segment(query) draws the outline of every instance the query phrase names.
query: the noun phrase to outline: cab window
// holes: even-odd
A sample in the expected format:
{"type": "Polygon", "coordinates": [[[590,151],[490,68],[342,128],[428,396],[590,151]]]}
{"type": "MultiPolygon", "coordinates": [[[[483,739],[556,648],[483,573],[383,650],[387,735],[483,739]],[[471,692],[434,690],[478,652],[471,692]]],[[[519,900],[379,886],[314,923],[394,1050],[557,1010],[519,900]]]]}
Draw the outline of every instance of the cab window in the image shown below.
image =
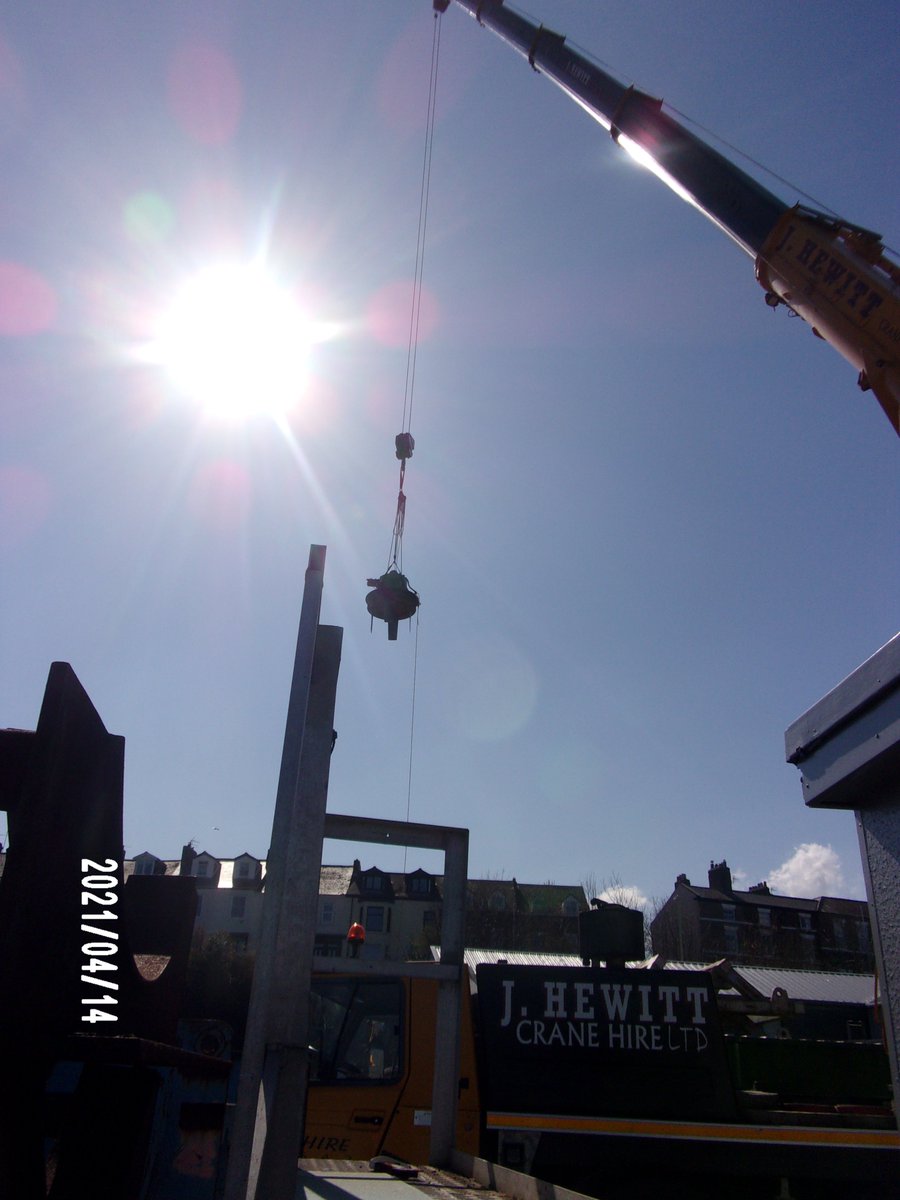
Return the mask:
{"type": "Polygon", "coordinates": [[[402,1071],[401,1053],[402,985],[400,981],[336,980],[314,980],[310,1001],[310,1041],[312,1049],[310,1064],[311,1083],[372,1082],[393,1082],[400,1078],[402,1071]]]}

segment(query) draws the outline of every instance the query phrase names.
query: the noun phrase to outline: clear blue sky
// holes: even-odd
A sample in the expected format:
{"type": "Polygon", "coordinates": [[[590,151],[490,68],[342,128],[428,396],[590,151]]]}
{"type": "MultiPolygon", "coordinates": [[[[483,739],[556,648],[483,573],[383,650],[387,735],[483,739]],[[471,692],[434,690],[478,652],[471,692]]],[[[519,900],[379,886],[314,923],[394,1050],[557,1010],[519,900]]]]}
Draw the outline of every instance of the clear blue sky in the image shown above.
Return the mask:
{"type": "MultiPolygon", "coordinates": [[[[820,890],[862,894],[853,815],[807,811],[783,748],[784,728],[897,631],[898,442],[875,399],[856,390],[854,371],[798,321],[767,309],[749,258],[614,146],[606,133],[505,45],[454,7],[444,17],[425,270],[425,321],[417,363],[403,567],[422,598],[418,630],[369,631],[365,579],[386,569],[397,484],[392,438],[401,429],[406,361],[404,288],[413,275],[432,20],[429,0],[204,3],[46,2],[7,6],[0,20],[0,432],[0,724],[34,729],[50,661],[71,661],[110,731],[126,736],[125,850],[175,857],[186,840],[219,856],[267,852],[303,577],[310,544],[328,545],[322,620],[345,628],[329,806],[335,812],[406,817],[414,663],[418,644],[410,817],[471,828],[470,872],[561,883],[615,876],[649,896],[668,894],[679,871],[702,883],[709,860],[725,857],[746,884],[768,877],[810,843],[820,890]],[[200,267],[264,251],[269,267],[340,333],[313,350],[311,383],[285,435],[269,420],[214,425],[136,351],[182,279],[200,267]]],[[[537,18],[843,215],[899,243],[896,4],[811,3],[531,0],[537,18]]],[[[401,854],[330,843],[325,859],[401,867],[401,854]]],[[[800,197],[792,185],[767,182],[787,202],[800,197]]]]}

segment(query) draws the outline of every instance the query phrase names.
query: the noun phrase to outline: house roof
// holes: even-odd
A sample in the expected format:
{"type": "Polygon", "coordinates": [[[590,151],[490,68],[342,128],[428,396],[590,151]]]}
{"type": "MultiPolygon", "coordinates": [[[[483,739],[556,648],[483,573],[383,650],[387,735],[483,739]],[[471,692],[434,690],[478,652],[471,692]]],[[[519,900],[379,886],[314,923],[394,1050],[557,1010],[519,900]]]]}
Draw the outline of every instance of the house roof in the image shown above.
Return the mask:
{"type": "Polygon", "coordinates": [[[579,885],[560,885],[551,883],[537,884],[520,883],[513,878],[509,880],[483,879],[468,879],[467,884],[467,893],[470,900],[488,906],[492,897],[498,894],[504,897],[508,909],[537,915],[560,914],[567,899],[574,898],[582,911],[588,908],[583,887],[579,885]]]}
{"type": "Polygon", "coordinates": [[[686,890],[699,899],[722,903],[736,903],[764,908],[778,908],[812,912],[817,911],[841,912],[847,915],[859,916],[866,906],[865,900],[829,896],[801,897],[774,894],[764,885],[758,885],[750,890],[725,890],[715,887],[694,885],[684,875],[677,877],[675,889],[669,899],[674,897],[679,889],[686,890]]]}
{"type": "Polygon", "coordinates": [[[729,892],[714,888],[681,883],[681,887],[685,888],[699,899],[713,901],[720,903],[740,903],[765,908],[780,908],[801,911],[816,911],[818,901],[814,899],[777,895],[770,892],[755,892],[734,890],[729,892]]]}
{"type": "MultiPolygon", "coordinates": [[[[468,880],[467,885],[469,899],[480,898],[486,907],[491,896],[499,892],[507,899],[507,909],[538,915],[561,914],[566,899],[576,898],[580,910],[588,909],[582,885],[533,884],[519,883],[513,878],[508,880],[468,880]]],[[[357,879],[369,874],[377,874],[385,880],[384,897],[400,897],[425,903],[433,903],[442,899],[444,879],[442,875],[432,875],[421,868],[405,873],[388,872],[376,867],[357,869],[357,879]],[[424,876],[434,880],[434,893],[410,893],[407,888],[407,879],[424,876]]],[[[351,865],[321,865],[319,895],[344,896],[351,891],[355,867],[351,865]]],[[[235,863],[247,857],[261,864],[263,879],[266,871],[266,860],[260,860],[246,852],[234,858],[218,858],[204,851],[195,856],[216,862],[218,866],[215,882],[218,889],[229,889],[233,886],[235,863]]],[[[177,876],[181,874],[181,859],[162,860],[166,875],[177,876]]],[[[126,859],[124,865],[125,878],[134,873],[134,859],[126,859]]],[[[362,896],[376,899],[375,894],[360,889],[362,896]]],[[[152,852],[142,851],[138,858],[152,852]]],[[[213,876],[211,872],[207,879],[211,883],[213,876]]]]}
{"type": "Polygon", "coordinates": [[[855,917],[859,917],[862,911],[867,910],[867,902],[862,900],[825,896],[821,896],[817,902],[819,911],[824,912],[855,917]]]}
{"type": "Polygon", "coordinates": [[[353,872],[353,866],[327,866],[323,865],[320,870],[320,894],[327,895],[345,895],[349,887],[353,872]]]}

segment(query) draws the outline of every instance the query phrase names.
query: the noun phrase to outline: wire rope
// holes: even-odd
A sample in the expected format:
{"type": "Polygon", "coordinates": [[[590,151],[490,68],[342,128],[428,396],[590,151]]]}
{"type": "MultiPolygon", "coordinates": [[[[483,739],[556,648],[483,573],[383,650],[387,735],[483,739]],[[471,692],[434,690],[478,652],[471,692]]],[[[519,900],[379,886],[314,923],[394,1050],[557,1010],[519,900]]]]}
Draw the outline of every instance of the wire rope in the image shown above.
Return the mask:
{"type": "Polygon", "coordinates": [[[402,543],[405,524],[406,497],[404,491],[406,460],[412,453],[411,425],[421,316],[428,207],[430,194],[438,70],[440,50],[440,15],[435,13],[434,19],[422,170],[420,188],[412,298],[408,336],[401,433],[397,439],[397,454],[400,459],[400,478],[397,506],[388,559],[388,569],[395,568],[402,574],[402,543]]]}
{"type": "Polygon", "coordinates": [[[422,299],[425,249],[433,147],[438,67],[440,48],[440,15],[435,13],[434,21],[423,161],[414,276],[414,289],[408,341],[407,370],[404,393],[403,430],[407,431],[411,422],[422,299]]]}
{"type": "MultiPolygon", "coordinates": [[[[430,192],[441,28],[440,14],[435,11],[434,18],[424,148],[420,189],[413,290],[408,339],[401,436],[397,438],[397,452],[400,459],[400,482],[397,508],[391,544],[390,563],[402,573],[402,544],[405,521],[406,498],[403,490],[407,457],[412,453],[411,427],[421,315],[427,221],[430,192]],[[401,457],[401,445],[405,446],[406,454],[401,457]]],[[[415,633],[409,730],[409,746],[407,772],[406,822],[409,823],[411,814],[419,640],[419,616],[417,611],[415,633]]],[[[408,847],[404,847],[403,872],[407,870],[408,847]]]]}

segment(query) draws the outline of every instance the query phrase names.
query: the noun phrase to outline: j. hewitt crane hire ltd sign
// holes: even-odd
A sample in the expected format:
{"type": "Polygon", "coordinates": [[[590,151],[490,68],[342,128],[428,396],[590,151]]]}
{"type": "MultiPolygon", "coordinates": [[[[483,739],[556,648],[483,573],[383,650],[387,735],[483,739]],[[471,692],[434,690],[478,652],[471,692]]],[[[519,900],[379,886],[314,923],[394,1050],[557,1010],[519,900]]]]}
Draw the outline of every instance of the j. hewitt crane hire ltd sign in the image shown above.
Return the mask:
{"type": "Polygon", "coordinates": [[[663,970],[587,970],[583,968],[519,968],[500,964],[478,966],[477,981],[490,1110],[511,1112],[596,1113],[599,1105],[607,1115],[723,1117],[733,1106],[714,991],[700,973],[663,970]]]}

